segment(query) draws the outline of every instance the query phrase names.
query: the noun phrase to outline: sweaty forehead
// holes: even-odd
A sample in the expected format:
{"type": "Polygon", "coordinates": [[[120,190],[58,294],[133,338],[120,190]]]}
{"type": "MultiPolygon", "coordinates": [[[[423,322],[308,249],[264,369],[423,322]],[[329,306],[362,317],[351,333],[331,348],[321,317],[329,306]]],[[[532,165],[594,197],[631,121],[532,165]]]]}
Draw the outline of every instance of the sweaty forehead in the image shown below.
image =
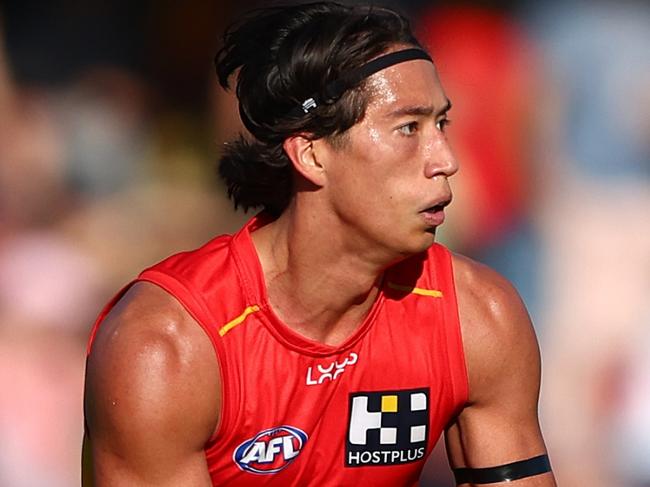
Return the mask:
{"type": "Polygon", "coordinates": [[[414,60],[393,66],[378,72],[367,78],[365,86],[370,95],[367,111],[393,110],[400,105],[430,106],[434,109],[445,104],[447,100],[439,80],[433,63],[425,60],[414,60]]]}

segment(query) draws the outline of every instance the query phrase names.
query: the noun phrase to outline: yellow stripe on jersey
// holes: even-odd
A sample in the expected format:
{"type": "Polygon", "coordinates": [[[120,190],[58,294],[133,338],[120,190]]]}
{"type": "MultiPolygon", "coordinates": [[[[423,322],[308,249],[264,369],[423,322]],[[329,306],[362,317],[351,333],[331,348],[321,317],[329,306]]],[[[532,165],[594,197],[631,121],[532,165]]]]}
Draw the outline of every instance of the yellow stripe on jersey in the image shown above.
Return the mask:
{"type": "Polygon", "coordinates": [[[427,289],[410,286],[396,284],[392,282],[388,282],[388,287],[395,290],[407,292],[418,295],[440,298],[444,297],[442,291],[438,290],[427,289]]]}
{"type": "Polygon", "coordinates": [[[243,313],[234,319],[229,322],[221,328],[219,330],[219,335],[223,337],[227,333],[232,329],[243,322],[249,315],[256,312],[260,309],[258,305],[254,305],[246,308],[243,313]]]}

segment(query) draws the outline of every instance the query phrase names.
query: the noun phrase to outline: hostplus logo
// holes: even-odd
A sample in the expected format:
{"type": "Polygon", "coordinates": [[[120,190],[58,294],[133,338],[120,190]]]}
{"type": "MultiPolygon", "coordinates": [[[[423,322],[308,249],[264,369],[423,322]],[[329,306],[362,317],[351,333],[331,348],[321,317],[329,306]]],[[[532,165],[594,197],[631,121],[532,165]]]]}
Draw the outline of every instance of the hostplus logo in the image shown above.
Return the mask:
{"type": "Polygon", "coordinates": [[[350,393],[348,432],[345,455],[345,465],[350,467],[404,464],[424,458],[428,439],[429,411],[429,388],[410,390],[350,393]]]}

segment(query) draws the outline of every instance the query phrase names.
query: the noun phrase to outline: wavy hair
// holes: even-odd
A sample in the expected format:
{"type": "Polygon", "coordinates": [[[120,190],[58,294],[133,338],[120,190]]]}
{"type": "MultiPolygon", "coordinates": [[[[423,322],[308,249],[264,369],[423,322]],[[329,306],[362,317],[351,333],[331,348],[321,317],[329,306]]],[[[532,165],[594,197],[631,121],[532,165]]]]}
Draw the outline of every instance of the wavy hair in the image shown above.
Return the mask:
{"type": "Polygon", "coordinates": [[[328,99],[325,90],[326,85],[338,79],[348,70],[356,68],[385,52],[396,43],[421,47],[411,31],[408,21],[401,15],[389,9],[371,6],[346,6],[333,2],[318,2],[307,4],[265,8],[254,10],[227,29],[223,38],[223,45],[214,59],[219,82],[226,89],[230,88],[231,76],[236,76],[236,91],[241,119],[252,137],[242,137],[226,144],[219,162],[219,172],[236,207],[245,209],[260,207],[278,216],[290,202],[293,191],[293,174],[290,161],[282,146],[285,139],[299,133],[308,133],[313,139],[328,138],[335,141],[364,116],[369,98],[362,82],[336,99],[328,99]],[[326,102],[308,113],[298,110],[303,102],[315,94],[326,102]]]}

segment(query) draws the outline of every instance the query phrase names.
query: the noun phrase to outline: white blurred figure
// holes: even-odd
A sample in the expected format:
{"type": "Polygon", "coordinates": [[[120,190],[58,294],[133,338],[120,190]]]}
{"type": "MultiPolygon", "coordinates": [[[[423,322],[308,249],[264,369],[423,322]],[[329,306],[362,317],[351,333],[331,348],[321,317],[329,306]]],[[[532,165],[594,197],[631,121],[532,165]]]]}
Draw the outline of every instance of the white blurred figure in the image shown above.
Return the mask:
{"type": "Polygon", "coordinates": [[[648,469],[633,461],[641,449],[650,450],[650,435],[630,435],[632,422],[637,433],[650,427],[650,405],[646,383],[639,379],[634,401],[620,392],[627,370],[635,377],[648,377],[648,361],[639,361],[632,351],[647,334],[648,297],[650,292],[650,136],[650,5],[633,2],[569,2],[536,3],[529,16],[547,56],[550,95],[539,102],[546,129],[541,149],[543,162],[540,173],[546,196],[543,218],[547,267],[544,325],[547,331],[544,337],[545,363],[542,410],[549,447],[559,485],[603,487],[648,485],[648,469]],[[640,413],[639,401],[646,401],[644,413],[640,413]]]}

